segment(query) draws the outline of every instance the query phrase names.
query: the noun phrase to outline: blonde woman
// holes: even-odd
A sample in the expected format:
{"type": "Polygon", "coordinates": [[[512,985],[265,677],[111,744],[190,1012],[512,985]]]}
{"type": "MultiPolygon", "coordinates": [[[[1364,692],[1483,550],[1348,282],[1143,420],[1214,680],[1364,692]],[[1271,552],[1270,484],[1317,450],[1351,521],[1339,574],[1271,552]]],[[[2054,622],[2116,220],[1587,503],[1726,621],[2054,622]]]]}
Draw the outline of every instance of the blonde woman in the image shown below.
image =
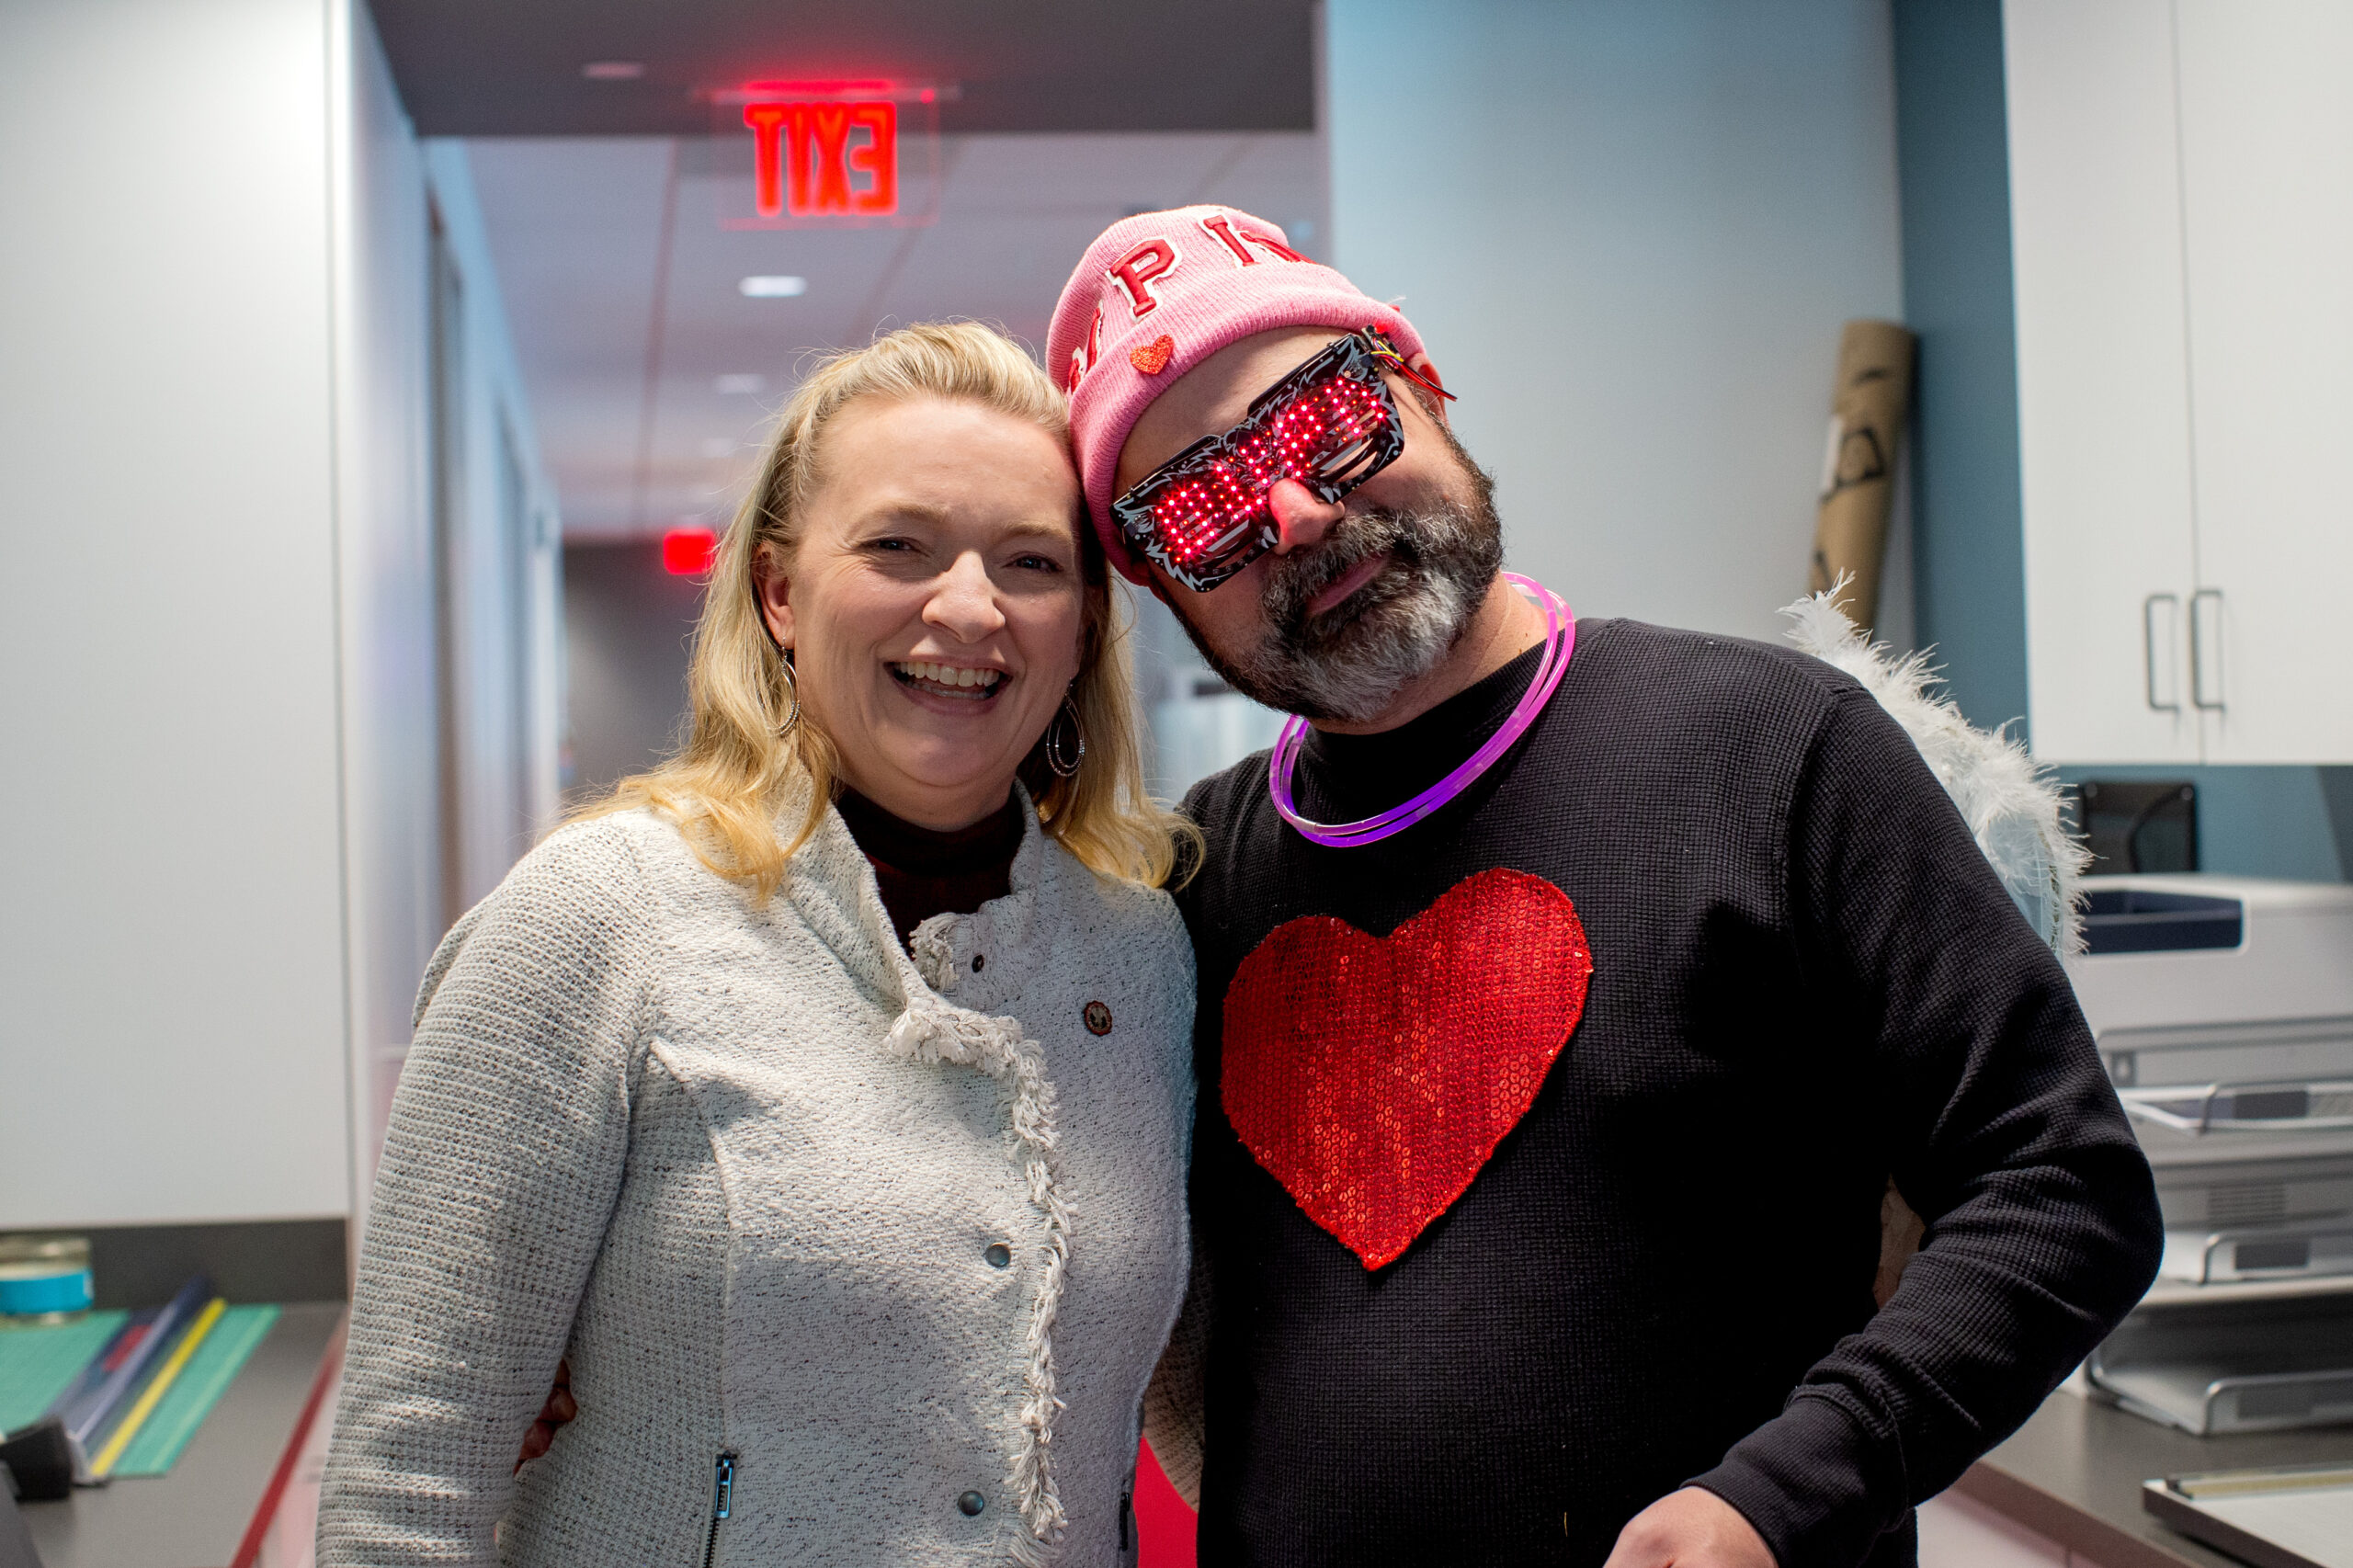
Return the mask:
{"type": "Polygon", "coordinates": [[[692,736],[681,753],[551,837],[446,938],[428,973],[376,1185],[320,1522],[320,1562],[621,1565],[1124,1562],[1140,1401],[1184,1292],[1193,964],[1165,881],[1179,826],[1142,796],[1133,694],[1098,545],[1083,521],[1058,392],[1013,344],[976,324],[911,327],[824,363],[786,407],[758,483],[720,546],[692,662],[692,736]],[[563,1359],[580,1408],[540,1459],[514,1462],[563,1359]]]}

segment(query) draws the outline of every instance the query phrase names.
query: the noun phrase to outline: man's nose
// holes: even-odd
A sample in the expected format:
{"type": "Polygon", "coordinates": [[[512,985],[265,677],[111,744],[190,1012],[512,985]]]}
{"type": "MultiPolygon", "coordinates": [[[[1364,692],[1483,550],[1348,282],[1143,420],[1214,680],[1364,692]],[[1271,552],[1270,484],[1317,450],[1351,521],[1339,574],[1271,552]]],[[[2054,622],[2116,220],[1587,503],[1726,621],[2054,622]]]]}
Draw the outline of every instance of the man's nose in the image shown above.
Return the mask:
{"type": "Polygon", "coordinates": [[[1318,543],[1346,513],[1342,503],[1321,501],[1299,481],[1288,478],[1279,481],[1269,491],[1268,505],[1278,528],[1279,539],[1275,550],[1279,554],[1318,543]]]}
{"type": "Polygon", "coordinates": [[[1007,623],[996,601],[995,587],[977,551],[961,554],[939,578],[923,613],[924,621],[967,643],[976,642],[994,634],[1007,623]]]}

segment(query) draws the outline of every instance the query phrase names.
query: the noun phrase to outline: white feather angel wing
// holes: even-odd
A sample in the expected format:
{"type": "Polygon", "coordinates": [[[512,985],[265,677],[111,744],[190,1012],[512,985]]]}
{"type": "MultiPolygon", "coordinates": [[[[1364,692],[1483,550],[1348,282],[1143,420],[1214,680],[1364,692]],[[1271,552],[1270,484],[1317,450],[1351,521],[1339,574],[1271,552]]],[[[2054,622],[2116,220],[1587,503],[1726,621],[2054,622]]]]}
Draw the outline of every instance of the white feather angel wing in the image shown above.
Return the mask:
{"type": "Polygon", "coordinates": [[[2004,727],[1991,732],[1972,726],[1950,700],[1929,693],[1937,673],[1923,652],[1898,658],[1886,644],[1868,642],[1834,602],[1841,585],[1798,600],[1782,610],[1794,623],[1788,636],[1798,648],[1837,667],[1861,683],[1908,733],[1957,807],[2014,902],[2041,938],[2063,957],[2083,950],[2078,883],[2090,854],[2065,831],[2059,784],[2004,727]]]}

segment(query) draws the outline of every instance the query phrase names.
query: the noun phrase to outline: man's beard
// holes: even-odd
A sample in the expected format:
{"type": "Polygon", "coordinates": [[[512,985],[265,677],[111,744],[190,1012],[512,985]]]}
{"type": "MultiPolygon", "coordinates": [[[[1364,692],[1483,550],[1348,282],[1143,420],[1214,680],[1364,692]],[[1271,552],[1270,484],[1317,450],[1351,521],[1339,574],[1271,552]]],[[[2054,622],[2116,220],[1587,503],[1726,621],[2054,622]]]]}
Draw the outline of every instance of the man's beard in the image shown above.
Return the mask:
{"type": "Polygon", "coordinates": [[[1405,687],[1434,670],[1465,633],[1501,566],[1503,550],[1491,479],[1457,447],[1453,450],[1470,482],[1471,500],[1402,511],[1383,510],[1347,515],[1316,546],[1286,556],[1271,556],[1261,592],[1266,631],[1257,647],[1231,657],[1211,646],[1179,608],[1178,618],[1207,663],[1232,687],[1263,706],[1319,721],[1367,723],[1383,712],[1405,687]],[[1315,596],[1384,551],[1392,558],[1372,581],[1319,616],[1307,611],[1315,596]]]}

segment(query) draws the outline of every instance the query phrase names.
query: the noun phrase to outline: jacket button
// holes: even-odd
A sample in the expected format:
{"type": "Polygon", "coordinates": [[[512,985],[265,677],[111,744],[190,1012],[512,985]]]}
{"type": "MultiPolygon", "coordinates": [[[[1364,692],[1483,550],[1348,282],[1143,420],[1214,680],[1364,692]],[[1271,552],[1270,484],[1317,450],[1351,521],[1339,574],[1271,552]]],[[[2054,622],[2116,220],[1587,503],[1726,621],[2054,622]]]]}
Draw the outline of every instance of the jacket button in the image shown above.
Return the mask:
{"type": "Polygon", "coordinates": [[[1087,1002],[1083,1011],[1083,1021],[1090,1032],[1097,1036],[1107,1035],[1112,1028],[1113,1020],[1109,1008],[1100,1000],[1087,1002]]]}
{"type": "Polygon", "coordinates": [[[986,1506],[986,1498],[978,1491],[965,1491],[957,1499],[957,1507],[967,1517],[977,1517],[983,1513],[986,1506]]]}
{"type": "Polygon", "coordinates": [[[992,1267],[1001,1269],[1008,1267],[1013,1258],[1008,1245],[1002,1243],[995,1243],[987,1246],[983,1254],[984,1261],[992,1267]]]}
{"type": "Polygon", "coordinates": [[[972,972],[977,973],[983,970],[985,962],[985,956],[976,952],[970,960],[970,967],[972,972]]]}

